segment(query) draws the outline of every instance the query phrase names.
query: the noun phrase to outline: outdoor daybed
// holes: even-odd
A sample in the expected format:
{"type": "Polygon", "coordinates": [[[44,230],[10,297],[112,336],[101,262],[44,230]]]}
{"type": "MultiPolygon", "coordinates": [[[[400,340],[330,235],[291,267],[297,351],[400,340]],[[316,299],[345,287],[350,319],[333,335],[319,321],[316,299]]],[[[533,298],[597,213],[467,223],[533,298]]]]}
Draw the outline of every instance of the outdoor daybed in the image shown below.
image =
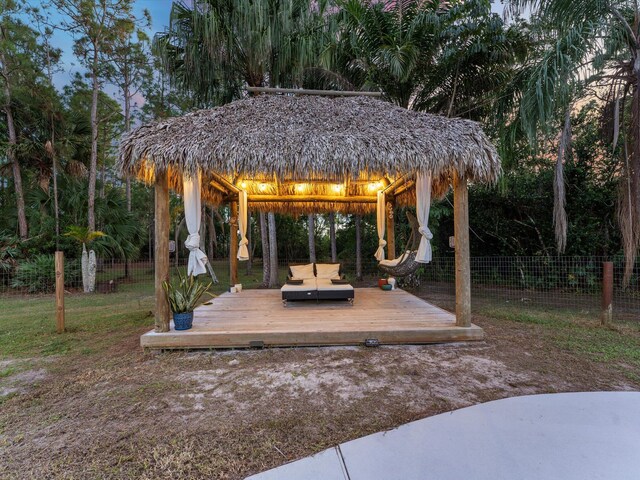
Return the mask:
{"type": "Polygon", "coordinates": [[[300,300],[347,300],[352,304],[354,300],[354,288],[343,277],[340,264],[333,264],[312,263],[304,265],[290,265],[287,282],[281,289],[283,305],[286,305],[289,300],[295,301],[300,300]]]}

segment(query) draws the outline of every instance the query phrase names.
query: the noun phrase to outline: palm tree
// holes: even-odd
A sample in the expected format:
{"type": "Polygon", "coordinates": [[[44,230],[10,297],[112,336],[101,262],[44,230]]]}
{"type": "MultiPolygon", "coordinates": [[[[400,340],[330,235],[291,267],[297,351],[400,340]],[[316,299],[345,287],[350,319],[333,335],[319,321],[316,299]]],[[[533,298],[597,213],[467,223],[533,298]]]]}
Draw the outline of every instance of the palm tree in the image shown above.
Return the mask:
{"type": "Polygon", "coordinates": [[[323,67],[332,72],[320,77],[333,87],[381,90],[390,100],[405,108],[477,119],[487,117],[494,99],[500,98],[500,89],[507,83],[514,71],[514,67],[526,52],[526,38],[517,27],[507,27],[499,16],[491,13],[489,3],[482,0],[473,0],[462,2],[426,2],[414,0],[400,0],[392,2],[364,2],[360,0],[343,0],[338,4],[343,8],[335,15],[339,34],[329,37],[322,54],[323,67]]]}
{"type": "Polygon", "coordinates": [[[620,192],[617,213],[622,236],[626,263],[623,283],[627,286],[631,277],[640,241],[640,4],[625,0],[590,0],[577,2],[570,0],[510,0],[509,9],[516,14],[524,9],[530,9],[541,44],[546,47],[532,68],[522,96],[520,111],[521,123],[534,144],[541,132],[548,134],[555,127],[561,131],[558,151],[556,183],[563,184],[561,165],[570,145],[570,113],[576,102],[587,96],[598,97],[604,92],[603,122],[611,125],[611,153],[619,159],[620,192]]]}
{"type": "MultiPolygon", "coordinates": [[[[192,94],[200,105],[219,105],[241,97],[243,86],[295,86],[301,84],[305,68],[315,63],[325,20],[323,16],[326,1],[292,0],[258,1],[234,0],[195,0],[192,7],[180,2],[173,4],[168,30],[155,36],[153,49],[162,59],[163,67],[178,88],[192,94]]],[[[272,252],[277,252],[275,221],[271,212],[266,223],[269,234],[261,235],[263,253],[270,252],[270,267],[263,265],[264,284],[277,285],[277,259],[272,252]]]]}
{"type": "Polygon", "coordinates": [[[203,104],[220,104],[241,97],[243,86],[291,86],[299,84],[305,68],[314,64],[317,56],[321,30],[325,20],[322,15],[327,1],[313,2],[302,0],[248,1],[244,0],[195,0],[192,7],[180,2],[174,3],[172,8],[169,29],[156,35],[154,42],[154,50],[161,57],[164,68],[178,87],[193,94],[203,104]]]}
{"type": "Polygon", "coordinates": [[[92,293],[95,289],[96,260],[95,251],[92,249],[87,253],[87,245],[89,245],[97,239],[106,236],[102,231],[91,231],[88,227],[80,226],[70,226],[64,235],[73,239],[82,245],[82,255],[81,260],[83,289],[85,293],[92,293]]]}

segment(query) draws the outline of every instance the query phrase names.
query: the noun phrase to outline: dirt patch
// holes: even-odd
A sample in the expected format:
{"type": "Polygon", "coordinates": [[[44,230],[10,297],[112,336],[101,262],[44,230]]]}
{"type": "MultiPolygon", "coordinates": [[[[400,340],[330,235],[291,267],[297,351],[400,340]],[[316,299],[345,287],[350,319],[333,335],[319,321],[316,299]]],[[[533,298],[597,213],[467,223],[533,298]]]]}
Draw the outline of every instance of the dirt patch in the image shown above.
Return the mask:
{"type": "Polygon", "coordinates": [[[518,395],[563,391],[638,389],[639,385],[609,365],[558,348],[540,327],[477,317],[473,319],[487,331],[486,342],[445,345],[366,348],[313,348],[146,355],[139,351],[136,338],[128,338],[108,351],[108,355],[59,357],[43,371],[34,368],[18,373],[13,380],[27,387],[4,400],[0,414],[0,478],[207,478],[236,479],[308,455],[335,444],[424,417],[481,402],[518,395]]]}
{"type": "Polygon", "coordinates": [[[5,397],[19,393],[25,392],[47,378],[48,374],[46,368],[34,368],[34,359],[27,359],[17,360],[11,359],[0,361],[0,401],[5,397]]]}

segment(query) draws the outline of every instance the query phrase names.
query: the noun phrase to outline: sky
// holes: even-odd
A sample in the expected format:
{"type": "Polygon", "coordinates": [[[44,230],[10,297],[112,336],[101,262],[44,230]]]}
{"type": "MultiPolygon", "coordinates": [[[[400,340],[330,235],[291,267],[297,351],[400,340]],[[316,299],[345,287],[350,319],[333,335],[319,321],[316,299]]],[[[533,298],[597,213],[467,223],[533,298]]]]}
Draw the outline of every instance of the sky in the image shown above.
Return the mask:
{"type": "MultiPolygon", "coordinates": [[[[54,83],[60,91],[64,86],[70,83],[75,73],[84,71],[78,61],[73,54],[73,38],[69,33],[59,30],[57,30],[52,41],[53,45],[62,50],[61,66],[60,71],[55,74],[54,79],[54,83]]],[[[156,32],[164,30],[168,23],[171,7],[173,0],[134,0],[134,11],[136,15],[141,17],[144,10],[148,10],[151,16],[152,24],[148,33],[151,39],[156,32]]],[[[63,20],[63,15],[53,10],[49,19],[52,24],[61,24],[63,20]]],[[[497,13],[503,14],[503,4],[499,1],[492,1],[492,10],[497,13]]],[[[34,6],[40,6],[48,0],[28,0],[34,6]]],[[[108,86],[104,89],[111,95],[117,97],[116,89],[108,86]]],[[[138,107],[144,101],[141,96],[138,100],[138,107]]]]}
{"type": "MultiPolygon", "coordinates": [[[[73,37],[68,33],[60,30],[56,30],[52,42],[53,46],[62,50],[61,66],[60,71],[54,75],[54,83],[60,91],[64,86],[70,83],[73,76],[78,72],[85,72],[73,54],[73,37]]],[[[151,39],[155,32],[162,31],[168,23],[172,0],[135,0],[134,5],[134,11],[137,17],[141,17],[145,9],[150,12],[152,23],[151,27],[148,32],[151,39]]],[[[63,15],[52,9],[49,21],[54,25],[60,25],[63,21],[63,15]]],[[[30,0],[29,3],[34,6],[40,6],[48,0],[30,0]]],[[[116,91],[107,88],[106,90],[112,94],[116,91]]]]}

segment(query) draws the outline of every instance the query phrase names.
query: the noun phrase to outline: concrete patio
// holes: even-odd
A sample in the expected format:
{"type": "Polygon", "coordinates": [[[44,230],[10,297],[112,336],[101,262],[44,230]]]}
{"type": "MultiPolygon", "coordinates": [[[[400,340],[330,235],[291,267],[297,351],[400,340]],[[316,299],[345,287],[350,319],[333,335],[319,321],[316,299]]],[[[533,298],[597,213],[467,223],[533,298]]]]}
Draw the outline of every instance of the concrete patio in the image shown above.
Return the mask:
{"type": "Polygon", "coordinates": [[[248,480],[458,480],[462,479],[485,480],[579,480],[594,479],[637,480],[640,476],[640,392],[590,392],[524,396],[494,401],[419,420],[390,431],[382,432],[341,444],[318,454],[248,478],[248,480]]]}

